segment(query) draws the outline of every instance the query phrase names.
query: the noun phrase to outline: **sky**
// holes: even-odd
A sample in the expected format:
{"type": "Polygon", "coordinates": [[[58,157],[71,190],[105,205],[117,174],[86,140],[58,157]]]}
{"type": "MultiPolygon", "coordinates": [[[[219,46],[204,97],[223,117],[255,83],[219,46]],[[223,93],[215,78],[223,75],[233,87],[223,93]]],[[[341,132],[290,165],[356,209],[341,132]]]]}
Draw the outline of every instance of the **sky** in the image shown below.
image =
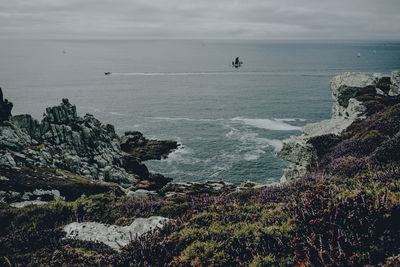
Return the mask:
{"type": "Polygon", "coordinates": [[[0,0],[0,38],[12,39],[16,38],[39,39],[154,39],[245,39],[270,40],[400,40],[400,0],[234,0],[0,0]]]}

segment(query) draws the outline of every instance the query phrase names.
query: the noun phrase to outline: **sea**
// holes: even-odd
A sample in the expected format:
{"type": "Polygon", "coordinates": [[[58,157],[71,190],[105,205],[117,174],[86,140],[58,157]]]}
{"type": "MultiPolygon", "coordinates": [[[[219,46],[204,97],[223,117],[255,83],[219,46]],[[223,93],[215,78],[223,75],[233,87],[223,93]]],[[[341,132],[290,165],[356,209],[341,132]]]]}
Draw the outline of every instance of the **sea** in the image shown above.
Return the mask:
{"type": "Polygon", "coordinates": [[[0,40],[0,83],[5,97],[14,103],[13,115],[29,113],[40,120],[46,107],[59,104],[64,97],[77,106],[78,115],[92,114],[103,123],[113,124],[118,134],[123,135],[125,131],[133,130],[142,132],[148,139],[173,140],[179,141],[180,147],[165,159],[146,161],[149,170],[172,178],[177,182],[200,182],[215,180],[239,184],[247,180],[263,183],[279,182],[283,170],[289,163],[276,157],[284,139],[301,134],[301,127],[306,124],[330,118],[332,102],[329,83],[332,77],[346,71],[390,74],[393,69],[400,69],[400,42],[385,41],[288,41],[218,40],[0,40]],[[239,68],[233,68],[231,62],[238,56],[244,64],[239,68]]]}

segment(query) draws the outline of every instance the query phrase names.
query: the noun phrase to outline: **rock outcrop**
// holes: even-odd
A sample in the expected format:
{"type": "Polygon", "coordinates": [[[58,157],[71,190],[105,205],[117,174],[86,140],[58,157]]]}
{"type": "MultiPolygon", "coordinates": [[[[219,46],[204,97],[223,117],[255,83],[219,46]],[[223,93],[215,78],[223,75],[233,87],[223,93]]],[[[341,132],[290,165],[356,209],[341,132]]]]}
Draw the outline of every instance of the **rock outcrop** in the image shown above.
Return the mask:
{"type": "Polygon", "coordinates": [[[8,120],[11,115],[11,111],[13,106],[13,104],[6,99],[3,100],[3,95],[1,87],[0,90],[0,125],[3,125],[3,122],[8,120]]]}
{"type": "Polygon", "coordinates": [[[307,141],[312,137],[329,134],[339,134],[354,122],[365,118],[365,114],[366,108],[361,101],[357,100],[356,97],[360,90],[367,87],[373,88],[378,95],[393,96],[400,94],[400,71],[393,71],[390,76],[379,74],[368,75],[364,73],[350,72],[346,72],[332,78],[330,82],[330,87],[334,102],[332,108],[332,118],[321,122],[308,124],[304,126],[302,135],[298,136],[293,136],[283,142],[283,146],[281,150],[277,155],[282,159],[286,160],[292,163],[289,167],[283,170],[282,182],[295,179],[304,175],[307,171],[307,167],[317,156],[314,147],[307,141]]]}
{"type": "MultiPolygon", "coordinates": [[[[19,115],[10,118],[11,125],[2,128],[0,143],[8,150],[13,151],[18,151],[25,156],[24,161],[41,167],[49,166],[66,170],[78,175],[83,175],[96,180],[111,182],[115,182],[121,184],[131,184],[135,178],[122,169],[124,165],[124,157],[121,152],[119,146],[119,138],[116,134],[112,125],[103,125],[96,119],[91,114],[87,114],[82,118],[77,115],[75,106],[70,104],[67,99],[63,99],[62,103],[58,106],[47,108],[40,123],[32,118],[30,115],[19,115]],[[41,145],[40,149],[32,149],[32,146],[37,146],[41,145]]],[[[25,165],[19,160],[17,160],[18,166],[25,165]]]]}
{"type": "Polygon", "coordinates": [[[127,226],[107,225],[95,222],[88,222],[80,223],[76,222],[69,224],[64,227],[64,231],[66,232],[66,238],[70,238],[88,241],[96,241],[101,242],[116,250],[117,250],[126,245],[135,238],[143,234],[164,226],[170,219],[159,216],[153,216],[148,218],[141,218],[135,219],[131,225],[127,226]]]}
{"type": "MultiPolygon", "coordinates": [[[[91,114],[87,114],[82,118],[77,115],[76,106],[69,103],[68,99],[63,99],[60,105],[47,108],[40,122],[34,119],[28,114],[11,116],[9,102],[1,101],[0,105],[2,117],[0,128],[0,175],[10,180],[9,185],[16,181],[28,180],[37,172],[42,173],[46,177],[59,177],[63,179],[74,180],[74,177],[82,177],[83,183],[94,181],[101,183],[115,183],[126,188],[141,184],[151,185],[145,189],[157,190],[172,180],[161,175],[150,173],[147,168],[141,161],[145,159],[156,159],[167,156],[171,149],[178,147],[175,141],[166,141],[148,140],[138,132],[128,132],[122,139],[116,134],[113,125],[104,125],[91,114]],[[13,173],[21,174],[17,178],[13,173]],[[121,146],[126,151],[121,150],[121,146]]],[[[19,194],[3,193],[0,197],[9,201],[35,201],[41,199],[33,194],[30,198],[23,198],[24,192],[20,190],[19,194]],[[20,199],[13,197],[19,195],[20,199]]],[[[41,183],[40,188],[29,188],[29,190],[41,189],[46,190],[59,190],[57,178],[50,178],[48,184],[54,184],[48,187],[41,183]]],[[[83,190],[83,194],[92,190],[83,190]]],[[[10,192],[14,192],[12,188],[8,188],[10,192]]]]}
{"type": "Polygon", "coordinates": [[[133,131],[127,131],[124,136],[121,137],[120,146],[123,151],[135,157],[141,161],[150,160],[159,160],[166,157],[171,151],[175,149],[179,146],[176,141],[166,140],[162,141],[156,140],[149,140],[144,137],[141,132],[133,131]]]}

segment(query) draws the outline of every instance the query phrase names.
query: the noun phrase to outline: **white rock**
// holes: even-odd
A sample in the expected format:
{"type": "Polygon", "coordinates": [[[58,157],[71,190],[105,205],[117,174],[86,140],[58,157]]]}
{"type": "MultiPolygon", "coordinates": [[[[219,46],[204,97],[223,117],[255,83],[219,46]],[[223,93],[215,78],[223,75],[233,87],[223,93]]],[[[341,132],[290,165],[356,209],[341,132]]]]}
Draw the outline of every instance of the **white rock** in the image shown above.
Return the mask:
{"type": "Polygon", "coordinates": [[[0,154],[0,166],[13,167],[17,166],[16,165],[16,163],[14,159],[11,154],[7,152],[8,153],[2,154],[0,154]]]}
{"type": "Polygon", "coordinates": [[[385,92],[384,93],[381,89],[377,88],[376,89],[376,93],[379,95],[386,95],[385,92]]]}
{"type": "Polygon", "coordinates": [[[8,178],[4,176],[0,176],[0,181],[9,181],[9,179],[8,178]]]}
{"type": "Polygon", "coordinates": [[[391,73],[390,81],[391,80],[392,85],[399,88],[400,86],[400,70],[396,70],[391,73]]]}
{"type": "Polygon", "coordinates": [[[129,191],[126,193],[128,197],[129,196],[138,197],[138,198],[142,197],[146,197],[150,195],[156,195],[158,194],[154,191],[151,191],[143,189],[138,189],[135,191],[129,191]]]}
{"type": "Polygon", "coordinates": [[[33,193],[34,196],[39,196],[50,195],[52,196],[54,200],[65,200],[65,197],[61,196],[60,191],[58,190],[49,190],[35,189],[33,193]]]}
{"type": "Polygon", "coordinates": [[[34,200],[35,201],[31,201],[15,202],[10,204],[11,207],[18,208],[22,208],[29,205],[44,205],[48,203],[49,202],[44,201],[34,200]]]}
{"type": "Polygon", "coordinates": [[[93,241],[98,241],[107,245],[116,250],[126,245],[134,238],[150,231],[156,228],[161,228],[170,219],[160,216],[154,216],[147,218],[137,218],[131,225],[127,226],[108,225],[96,222],[88,222],[80,223],[76,222],[68,224],[63,228],[66,233],[66,238],[75,238],[80,240],[93,241]]]}
{"type": "Polygon", "coordinates": [[[332,118],[321,122],[308,124],[303,127],[303,134],[300,136],[294,136],[283,141],[282,149],[277,154],[279,158],[289,161],[293,163],[283,170],[283,175],[281,179],[283,182],[298,178],[306,174],[306,167],[312,160],[316,158],[316,152],[312,145],[307,142],[309,138],[328,134],[339,134],[354,122],[365,118],[364,113],[366,109],[361,102],[352,97],[356,94],[358,89],[368,86],[373,85],[374,81],[382,76],[377,74],[373,77],[363,73],[351,72],[346,72],[332,78],[330,82],[330,86],[334,102],[332,108],[332,118]]]}
{"type": "Polygon", "coordinates": [[[336,118],[334,119],[326,120],[316,123],[312,123],[308,124],[303,127],[303,132],[304,136],[308,138],[323,135],[334,133],[332,134],[339,134],[345,129],[353,122],[351,119],[340,118],[336,118]]]}
{"type": "Polygon", "coordinates": [[[364,73],[358,72],[345,72],[338,75],[336,76],[330,80],[330,87],[335,100],[340,93],[340,89],[344,87],[353,87],[362,88],[372,84],[372,83],[374,79],[370,76],[364,73]]]}
{"type": "Polygon", "coordinates": [[[398,70],[391,72],[391,76],[390,79],[392,84],[389,93],[390,97],[391,96],[399,95],[400,93],[400,71],[398,70]]]}

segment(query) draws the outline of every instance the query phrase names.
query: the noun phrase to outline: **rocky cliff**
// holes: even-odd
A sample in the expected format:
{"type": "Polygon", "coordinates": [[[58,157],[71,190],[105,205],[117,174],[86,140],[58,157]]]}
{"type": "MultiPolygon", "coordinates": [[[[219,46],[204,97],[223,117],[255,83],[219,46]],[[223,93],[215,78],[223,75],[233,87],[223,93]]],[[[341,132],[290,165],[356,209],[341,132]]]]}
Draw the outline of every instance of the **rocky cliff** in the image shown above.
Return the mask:
{"type": "Polygon", "coordinates": [[[8,121],[9,117],[11,116],[11,112],[13,105],[13,104],[6,99],[3,100],[3,95],[1,87],[0,89],[0,125],[2,125],[4,121],[8,121]]]}
{"type": "Polygon", "coordinates": [[[363,102],[359,96],[361,91],[367,88],[375,94],[381,96],[397,96],[400,92],[400,71],[396,70],[389,75],[385,75],[377,73],[370,75],[364,73],[350,72],[346,72],[332,78],[330,82],[330,88],[334,102],[332,108],[332,118],[321,122],[308,124],[304,126],[302,135],[298,136],[293,136],[283,142],[283,146],[280,152],[278,152],[278,157],[292,163],[289,167],[283,170],[283,174],[281,182],[284,182],[296,179],[306,174],[307,168],[311,162],[317,158],[316,148],[308,141],[313,137],[331,134],[335,135],[339,134],[354,122],[365,119],[366,105],[369,103],[363,102]]]}
{"type": "MultiPolygon", "coordinates": [[[[60,105],[47,108],[40,122],[34,119],[29,114],[11,116],[11,110],[12,104],[1,97],[0,106],[1,119],[0,134],[0,175],[2,179],[0,183],[0,197],[8,202],[18,200],[35,200],[44,198],[33,193],[37,190],[64,190],[67,183],[61,181],[67,180],[73,184],[89,184],[96,194],[104,191],[107,184],[113,191],[116,187],[109,183],[113,183],[123,188],[135,188],[138,184],[147,189],[159,189],[172,180],[157,174],[151,174],[141,160],[151,159],[159,159],[166,156],[169,152],[177,147],[177,143],[173,141],[146,140],[139,132],[134,132],[138,137],[136,141],[131,131],[121,138],[116,134],[113,126],[109,124],[104,125],[91,114],[87,114],[82,118],[77,115],[76,106],[69,103],[68,99],[63,99],[60,105]],[[35,181],[40,184],[40,188],[36,188],[26,185],[35,181]],[[38,182],[44,179],[49,182],[38,182]]],[[[63,191],[60,197],[71,196],[70,192],[63,191]]],[[[90,192],[90,190],[83,190],[81,194],[90,192]]],[[[72,196],[79,197],[79,193],[72,196]]]]}

